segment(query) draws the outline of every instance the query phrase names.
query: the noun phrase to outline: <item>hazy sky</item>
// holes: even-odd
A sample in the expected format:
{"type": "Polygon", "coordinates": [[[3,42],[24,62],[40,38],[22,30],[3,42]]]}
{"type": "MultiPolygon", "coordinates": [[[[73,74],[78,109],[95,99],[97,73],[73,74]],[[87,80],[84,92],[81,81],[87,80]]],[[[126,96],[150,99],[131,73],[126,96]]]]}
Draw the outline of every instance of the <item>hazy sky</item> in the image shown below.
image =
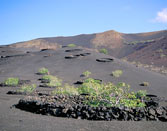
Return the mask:
{"type": "Polygon", "coordinates": [[[0,44],[6,44],[33,39],[41,37],[64,36],[68,36],[80,34],[85,34],[98,32],[102,32],[108,30],[115,30],[119,32],[129,33],[144,32],[154,31],[167,29],[167,0],[0,0],[0,44]]]}

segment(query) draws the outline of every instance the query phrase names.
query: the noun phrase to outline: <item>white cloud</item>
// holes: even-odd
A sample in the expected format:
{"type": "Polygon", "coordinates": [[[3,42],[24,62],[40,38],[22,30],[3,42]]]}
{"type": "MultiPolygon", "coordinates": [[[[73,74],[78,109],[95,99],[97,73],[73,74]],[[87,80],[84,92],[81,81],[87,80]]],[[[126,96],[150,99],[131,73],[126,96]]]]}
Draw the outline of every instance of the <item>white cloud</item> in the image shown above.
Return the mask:
{"type": "Polygon", "coordinates": [[[157,15],[155,19],[153,20],[156,22],[163,23],[167,23],[167,8],[163,8],[165,9],[162,9],[162,11],[157,12],[157,15]]]}

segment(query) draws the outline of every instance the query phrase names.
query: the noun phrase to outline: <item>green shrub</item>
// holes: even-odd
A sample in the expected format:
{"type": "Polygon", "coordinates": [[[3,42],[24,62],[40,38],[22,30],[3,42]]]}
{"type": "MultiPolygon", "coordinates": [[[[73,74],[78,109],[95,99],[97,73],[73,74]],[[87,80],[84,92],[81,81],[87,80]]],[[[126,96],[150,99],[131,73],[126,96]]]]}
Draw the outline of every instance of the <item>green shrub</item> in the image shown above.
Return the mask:
{"type": "Polygon", "coordinates": [[[48,80],[50,82],[53,78],[54,80],[54,76],[50,75],[44,75],[43,77],[42,75],[42,80],[48,80]]]}
{"type": "Polygon", "coordinates": [[[160,49],[155,52],[159,53],[163,53],[163,49],[160,49]]]}
{"type": "Polygon", "coordinates": [[[76,45],[74,44],[69,44],[66,46],[71,47],[76,47],[76,45]]]}
{"type": "Polygon", "coordinates": [[[108,54],[108,53],[107,49],[103,48],[98,51],[101,53],[108,54]]]}
{"type": "MultiPolygon", "coordinates": [[[[91,106],[118,106],[135,107],[141,107],[145,106],[144,102],[140,99],[138,98],[136,93],[132,92],[129,92],[130,86],[127,84],[122,82],[115,85],[114,84],[110,82],[106,84],[102,83],[101,85],[100,83],[96,81],[91,78],[87,79],[89,80],[85,80],[85,82],[78,88],[79,94],[88,94],[87,99],[85,102],[87,104],[91,106]]],[[[138,93],[139,95],[139,92],[138,93]]]]}
{"type": "Polygon", "coordinates": [[[139,98],[144,99],[142,98],[146,97],[146,90],[139,90],[138,92],[137,90],[136,97],[139,98]]]}
{"type": "Polygon", "coordinates": [[[30,85],[24,85],[18,90],[16,91],[20,92],[31,93],[36,89],[36,85],[34,84],[30,85]]]}
{"type": "Polygon", "coordinates": [[[116,70],[112,72],[112,76],[116,77],[120,77],[123,73],[123,71],[121,70],[116,70]]]}
{"type": "Polygon", "coordinates": [[[91,72],[90,71],[86,71],[82,73],[85,77],[89,77],[90,74],[91,76],[91,72]]]}
{"type": "Polygon", "coordinates": [[[47,68],[43,67],[44,68],[40,68],[38,71],[38,73],[43,75],[48,74],[49,74],[49,72],[47,68]]]}
{"type": "Polygon", "coordinates": [[[46,86],[51,87],[57,86],[61,86],[62,84],[62,80],[56,77],[57,76],[46,75],[48,76],[44,76],[44,80],[45,79],[49,80],[49,83],[46,84],[46,86]]]}
{"type": "Polygon", "coordinates": [[[19,78],[9,77],[11,78],[6,79],[4,82],[5,85],[8,86],[17,86],[19,83],[19,78]]]}
{"type": "Polygon", "coordinates": [[[99,89],[98,91],[99,88],[100,90],[100,86],[101,86],[99,81],[92,78],[87,78],[89,79],[86,79],[83,83],[78,89],[79,93],[82,94],[93,94],[91,95],[95,94],[98,94],[99,89]]]}
{"type": "Polygon", "coordinates": [[[163,58],[167,55],[164,54],[160,54],[160,58],[163,58]]]}
{"type": "Polygon", "coordinates": [[[92,78],[87,78],[89,79],[84,80],[83,84],[77,88],[70,86],[67,84],[66,83],[64,87],[58,87],[53,91],[52,92],[53,96],[54,94],[63,95],[76,95],[87,94],[86,97],[86,99],[84,101],[85,104],[96,107],[100,106],[104,106],[109,107],[114,106],[137,107],[144,107],[145,105],[144,101],[143,103],[143,99],[146,95],[146,92],[141,90],[136,93],[132,92],[129,91],[130,87],[128,84],[121,82],[116,85],[110,82],[108,83],[102,83],[99,81],[92,78]]]}
{"type": "Polygon", "coordinates": [[[56,95],[54,94],[61,95],[79,95],[78,90],[78,89],[73,86],[71,86],[67,84],[65,84],[64,87],[57,87],[53,92],[52,90],[52,94],[53,94],[56,95]]]}

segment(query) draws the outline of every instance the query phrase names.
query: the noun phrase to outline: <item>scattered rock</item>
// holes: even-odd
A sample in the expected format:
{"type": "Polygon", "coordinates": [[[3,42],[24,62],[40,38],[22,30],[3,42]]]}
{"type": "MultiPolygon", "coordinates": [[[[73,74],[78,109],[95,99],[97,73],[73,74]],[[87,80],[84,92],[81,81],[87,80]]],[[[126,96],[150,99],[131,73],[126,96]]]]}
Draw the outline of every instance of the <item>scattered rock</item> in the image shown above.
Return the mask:
{"type": "Polygon", "coordinates": [[[65,50],[65,52],[76,52],[84,50],[82,49],[72,49],[68,50],[65,50]]]}
{"type": "Polygon", "coordinates": [[[84,83],[82,81],[78,81],[73,84],[80,85],[84,83]]]}
{"type": "Polygon", "coordinates": [[[139,121],[143,120],[152,121],[158,120],[163,121],[167,121],[167,112],[163,107],[159,107],[153,106],[136,108],[124,107],[92,107],[84,104],[83,101],[87,98],[84,96],[70,96],[60,95],[50,96],[42,95],[38,96],[28,96],[25,98],[20,100],[16,107],[17,108],[35,113],[46,114],[48,114],[59,117],[65,117],[78,119],[97,120],[104,120],[108,121],[115,120],[128,121],[130,120],[135,121],[139,121]]]}
{"type": "Polygon", "coordinates": [[[52,50],[50,49],[41,49],[40,52],[47,51],[48,50],[52,50]]]}
{"type": "Polygon", "coordinates": [[[25,92],[13,91],[8,91],[7,94],[10,95],[26,95],[26,93],[25,92]]]}
{"type": "Polygon", "coordinates": [[[84,53],[80,54],[80,56],[87,56],[92,54],[90,53],[84,53]]]}
{"type": "Polygon", "coordinates": [[[48,88],[56,88],[56,86],[49,86],[45,84],[41,85],[39,85],[39,87],[48,88]]]}
{"type": "Polygon", "coordinates": [[[111,62],[115,59],[111,58],[99,58],[101,59],[96,59],[97,62],[111,62]]]}
{"type": "Polygon", "coordinates": [[[65,56],[65,59],[74,59],[80,56],[76,55],[68,55],[70,56],[65,56]]]}

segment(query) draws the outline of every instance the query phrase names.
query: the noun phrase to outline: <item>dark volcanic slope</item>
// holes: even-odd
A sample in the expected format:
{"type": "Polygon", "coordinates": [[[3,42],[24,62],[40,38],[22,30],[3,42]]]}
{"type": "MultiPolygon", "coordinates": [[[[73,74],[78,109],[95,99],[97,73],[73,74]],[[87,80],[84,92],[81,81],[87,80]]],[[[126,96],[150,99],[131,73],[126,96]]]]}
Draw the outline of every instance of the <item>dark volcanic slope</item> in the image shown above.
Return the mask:
{"type": "MultiPolygon", "coordinates": [[[[89,48],[98,48],[96,49],[103,48],[103,47],[108,49],[110,55],[115,56],[113,57],[121,58],[128,57],[130,61],[139,61],[143,63],[149,64],[152,63],[152,59],[154,59],[155,65],[158,66],[163,66],[161,65],[167,66],[167,62],[166,55],[163,58],[166,58],[159,61],[159,57],[153,57],[157,50],[161,49],[162,43],[165,47],[167,44],[167,32],[166,30],[153,32],[144,33],[130,34],[120,33],[113,30],[110,31],[102,32],[103,33],[89,34],[85,35],[85,34],[75,36],[65,37],[55,37],[41,38],[29,41],[18,43],[12,45],[10,46],[18,48],[27,47],[25,48],[33,47],[43,49],[43,48],[56,49],[60,47],[60,45],[67,45],[73,43],[77,45],[89,48]],[[145,54],[141,56],[144,52],[145,54]],[[152,54],[150,55],[147,54],[152,54]]],[[[166,53],[166,47],[164,51],[166,53]]]]}
{"type": "MultiPolygon", "coordinates": [[[[127,63],[122,62],[119,60],[115,58],[113,62],[107,62],[105,63],[101,62],[97,62],[96,59],[103,58],[112,58],[111,56],[105,55],[98,53],[90,51],[84,49],[83,51],[75,52],[66,52],[64,51],[68,48],[61,48],[63,49],[55,50],[48,50],[31,53],[25,53],[17,55],[10,55],[6,57],[8,58],[1,58],[0,63],[1,68],[0,69],[1,74],[0,77],[2,79],[6,78],[8,76],[17,76],[22,78],[23,79],[28,79],[35,80],[37,77],[35,73],[37,72],[39,68],[43,67],[47,67],[53,75],[56,75],[68,83],[73,83],[80,79],[80,75],[85,71],[88,70],[92,72],[92,77],[94,77],[98,79],[101,79],[106,82],[108,81],[112,81],[115,83],[122,81],[130,84],[131,85],[133,90],[144,89],[148,90],[151,93],[158,94],[156,95],[163,96],[167,97],[167,91],[166,86],[167,82],[167,78],[156,73],[150,72],[140,68],[136,68],[136,67],[127,63]],[[119,69],[123,71],[123,75],[119,78],[115,78],[110,75],[114,70],[119,70],[119,69]],[[72,59],[65,59],[65,56],[81,54],[83,54],[84,53],[91,53],[91,55],[85,56],[79,56],[78,58],[72,59]],[[138,85],[144,81],[148,81],[149,82],[151,86],[149,87],[141,87],[138,85]]],[[[4,50],[6,49],[1,48],[4,50]]]]}
{"type": "MultiPolygon", "coordinates": [[[[12,76],[14,77],[18,77],[21,79],[29,80],[33,83],[39,84],[37,80],[41,77],[35,74],[40,67],[45,67],[49,69],[52,75],[55,75],[60,78],[63,79],[64,83],[73,83],[81,79],[80,76],[82,72],[88,70],[92,72],[91,78],[101,79],[106,82],[108,81],[112,81],[115,83],[122,81],[127,83],[131,85],[132,90],[136,90],[143,89],[147,90],[149,93],[159,95],[167,98],[167,78],[159,74],[150,72],[145,70],[123,62],[115,58],[113,62],[97,62],[96,59],[105,58],[111,58],[111,56],[105,55],[84,49],[83,51],[67,52],[64,51],[71,48],[63,48],[56,50],[49,50],[26,53],[17,49],[4,46],[0,48],[0,56],[4,56],[0,60],[0,80],[1,82],[5,79],[12,76]],[[112,71],[118,69],[123,70],[123,74],[120,78],[115,78],[110,75],[112,71]],[[142,87],[138,85],[143,81],[148,81],[151,85],[147,87],[142,87]],[[78,57],[74,59],[65,59],[66,56],[75,55],[78,54],[82,54],[78,57]],[[91,53],[90,55],[84,56],[83,53],[91,53]]],[[[13,108],[11,109],[10,107],[18,102],[19,98],[23,97],[25,96],[10,96],[5,93],[11,89],[15,89],[15,87],[10,88],[8,87],[1,88],[0,89],[0,130],[5,130],[10,131],[21,130],[30,131],[28,130],[43,131],[49,130],[68,131],[90,131],[95,130],[99,131],[104,130],[116,130],[120,131],[125,130],[151,130],[149,131],[158,130],[165,130],[167,127],[166,123],[154,122],[126,122],[112,121],[110,122],[96,121],[76,120],[72,119],[60,118],[48,116],[44,116],[23,111],[13,108]]],[[[41,90],[41,87],[37,87],[37,90],[41,90]]]]}
{"type": "Polygon", "coordinates": [[[140,43],[139,42],[140,46],[139,45],[134,47],[136,51],[129,55],[127,57],[129,61],[140,61],[141,63],[157,65],[158,66],[163,66],[167,67],[167,37],[162,37],[158,39],[155,39],[155,41],[150,43],[140,43]]]}

